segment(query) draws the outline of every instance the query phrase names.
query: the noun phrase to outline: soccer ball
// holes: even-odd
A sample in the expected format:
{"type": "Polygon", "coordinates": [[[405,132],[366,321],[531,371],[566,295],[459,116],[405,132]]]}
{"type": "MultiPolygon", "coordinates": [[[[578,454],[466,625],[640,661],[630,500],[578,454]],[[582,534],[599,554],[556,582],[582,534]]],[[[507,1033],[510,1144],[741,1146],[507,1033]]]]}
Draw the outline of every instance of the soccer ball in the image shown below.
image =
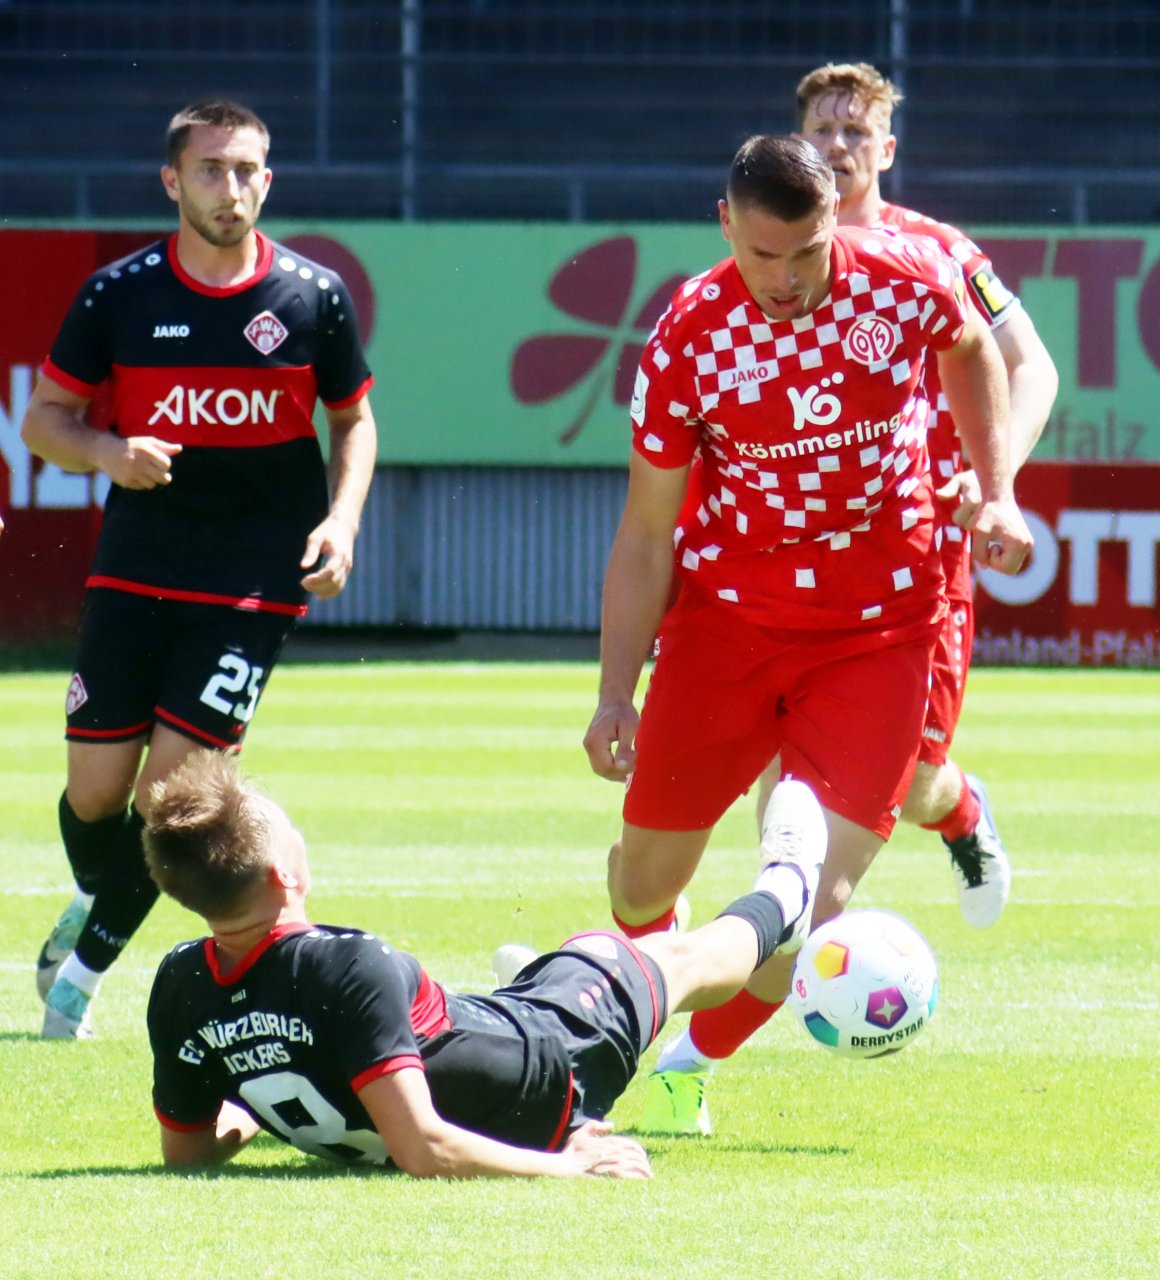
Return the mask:
{"type": "Polygon", "coordinates": [[[938,991],[938,976],[935,958],[924,938],[902,917],[880,910],[850,910],[818,927],[803,944],[795,964],[788,1001],[807,1031],[816,1041],[838,1055],[851,1058],[870,1058],[892,1053],[912,1042],[934,1013],[938,991]]]}

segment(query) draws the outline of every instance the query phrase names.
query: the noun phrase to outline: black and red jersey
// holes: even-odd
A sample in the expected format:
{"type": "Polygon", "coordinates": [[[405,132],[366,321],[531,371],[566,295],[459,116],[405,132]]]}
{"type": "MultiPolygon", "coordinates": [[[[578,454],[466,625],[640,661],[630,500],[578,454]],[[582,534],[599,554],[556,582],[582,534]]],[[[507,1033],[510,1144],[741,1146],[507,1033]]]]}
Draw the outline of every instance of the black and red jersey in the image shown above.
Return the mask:
{"type": "Polygon", "coordinates": [[[309,532],[325,517],[329,504],[324,464],[312,417],[317,399],[335,409],[354,402],[371,386],[350,294],[335,273],[259,235],[258,265],[249,280],[215,289],[190,278],[176,258],[176,237],[155,243],[97,272],[85,283],[66,316],[42,372],[75,394],[91,397],[106,380],[110,389],[110,428],[121,436],[153,436],[184,447],[172,461],[172,483],[149,490],[111,488],[90,584],[171,597],[298,613],[304,611],[300,561],[309,532]]]}
{"type": "Polygon", "coordinates": [[[407,1066],[423,1068],[438,1113],[453,1123],[517,1145],[547,1149],[562,1139],[574,1103],[569,1050],[550,1005],[510,996],[446,995],[415,959],[365,932],[326,926],[291,925],[278,928],[226,976],[221,975],[211,939],[179,946],[161,963],[149,1001],[148,1024],[154,1059],[154,1108],[162,1124],[181,1131],[211,1127],[224,1100],[241,1105],[268,1131],[304,1151],[341,1160],[382,1163],[390,1157],[356,1092],[376,1077],[407,1066]]]}

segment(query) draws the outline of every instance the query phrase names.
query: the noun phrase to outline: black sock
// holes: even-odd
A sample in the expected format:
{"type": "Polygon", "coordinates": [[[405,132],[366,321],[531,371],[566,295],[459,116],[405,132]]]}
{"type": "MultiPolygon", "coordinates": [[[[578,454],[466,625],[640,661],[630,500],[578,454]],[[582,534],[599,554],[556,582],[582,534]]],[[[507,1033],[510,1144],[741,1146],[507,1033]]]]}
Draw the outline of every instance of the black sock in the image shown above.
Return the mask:
{"type": "Polygon", "coordinates": [[[127,827],[131,821],[130,809],[89,823],[77,816],[67,798],[67,793],[62,793],[58,807],[59,826],[66,854],[77,886],[86,893],[95,894],[105,871],[120,860],[120,851],[127,827]]]}
{"type": "Polygon", "coordinates": [[[102,874],[88,918],[74,951],[81,963],[94,972],[104,972],[112,965],[146,917],[160,893],[147,872],[141,836],[145,821],[135,808],[131,808],[120,837],[115,859],[111,860],[102,874]]]}
{"type": "Polygon", "coordinates": [[[754,891],[737,900],[721,912],[718,917],[731,916],[746,920],[757,932],[759,954],[756,968],[772,955],[785,929],[785,925],[781,907],[772,894],[762,891],[754,891]]]}

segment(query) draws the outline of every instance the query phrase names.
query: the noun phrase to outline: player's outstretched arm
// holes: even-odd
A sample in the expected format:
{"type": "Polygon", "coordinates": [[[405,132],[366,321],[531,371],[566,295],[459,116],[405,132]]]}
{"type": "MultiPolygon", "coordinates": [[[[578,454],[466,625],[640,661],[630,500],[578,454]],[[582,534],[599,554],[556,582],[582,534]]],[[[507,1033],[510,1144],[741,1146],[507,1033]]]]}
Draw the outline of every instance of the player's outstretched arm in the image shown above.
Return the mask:
{"type": "Polygon", "coordinates": [[[396,1166],[412,1176],[459,1178],[518,1176],[578,1177],[599,1175],[626,1178],[651,1177],[647,1156],[637,1142],[609,1134],[609,1125],[584,1124],[560,1152],[542,1152],[514,1146],[468,1131],[441,1118],[434,1107],[423,1071],[416,1067],[408,1067],[374,1080],[359,1091],[359,1097],[378,1130],[396,1166]]]}
{"type": "Polygon", "coordinates": [[[169,1167],[203,1167],[226,1163],[260,1132],[260,1127],[249,1113],[229,1102],[223,1102],[215,1127],[208,1129],[189,1132],[174,1130],[161,1125],[161,1145],[163,1162],[169,1167]]]}
{"type": "MultiPolygon", "coordinates": [[[[1051,412],[1058,389],[1058,374],[1053,361],[1026,312],[1018,307],[1003,324],[992,330],[1007,370],[1010,406],[1009,423],[1009,453],[1012,472],[1016,474],[1031,455],[1051,412]]],[[[981,487],[973,468],[959,472],[935,492],[936,496],[951,506],[954,522],[962,528],[971,528],[982,501],[981,487]]]]}
{"type": "Polygon", "coordinates": [[[89,427],[83,418],[90,399],[72,392],[43,374],[32,392],[21,428],[22,439],[32,453],[68,472],[104,472],[114,484],[131,489],[150,489],[171,481],[171,458],[181,452],[181,446],[149,436],[123,437],[89,427]]]}
{"type": "Polygon", "coordinates": [[[1030,456],[1049,418],[1058,390],[1059,381],[1057,369],[1030,317],[1023,308],[1018,308],[993,332],[1007,371],[1010,403],[1010,459],[1013,472],[1017,473],[1030,456]]]}
{"type": "Polygon", "coordinates": [[[598,707],[583,741],[593,772],[611,780],[623,780],[635,765],[634,737],[638,720],[633,701],[641,670],[650,653],[670,596],[673,566],[673,532],[686,491],[689,468],[661,469],[634,452],[630,460],[629,487],[622,519],[611,550],[604,583],[601,637],[601,671],[598,707]]]}
{"type": "Polygon", "coordinates": [[[953,347],[938,353],[940,377],[952,415],[979,482],[980,504],[969,526],[972,533],[972,553],[979,564],[1010,574],[1018,573],[1030,552],[1033,540],[1014,499],[1008,430],[1009,404],[1006,371],[999,348],[977,312],[969,315],[961,338],[953,347]]]}
{"type": "Polygon", "coordinates": [[[353,551],[364,504],[373,476],[377,452],[377,431],[368,398],[364,395],[353,404],[341,409],[327,409],[330,438],[329,478],[332,500],[328,515],[309,535],[301,562],[301,568],[313,570],[302,579],[302,587],[322,598],[334,597],[342,591],[353,564],[353,551]]]}

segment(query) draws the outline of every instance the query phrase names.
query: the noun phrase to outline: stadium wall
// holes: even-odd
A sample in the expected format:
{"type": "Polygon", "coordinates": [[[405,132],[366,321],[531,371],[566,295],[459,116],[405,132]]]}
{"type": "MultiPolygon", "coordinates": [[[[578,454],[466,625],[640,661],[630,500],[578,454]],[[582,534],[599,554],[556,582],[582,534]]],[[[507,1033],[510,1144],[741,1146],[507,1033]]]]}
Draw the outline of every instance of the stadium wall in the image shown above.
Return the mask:
{"type": "MultiPolygon", "coordinates": [[[[376,380],[373,396],[383,442],[351,584],[338,600],[314,605],[308,625],[593,632],[599,625],[600,583],[624,494],[628,439],[626,409],[639,350],[676,282],[720,256],[718,236],[704,226],[416,225],[326,224],[270,224],[271,234],[342,273],[352,290],[376,380]]],[[[1002,664],[1160,666],[1156,587],[1160,508],[1160,233],[1130,228],[1093,235],[1022,228],[979,232],[1007,283],[1022,294],[1061,370],[1061,396],[1033,461],[1020,478],[1020,498],[1031,517],[1039,548],[1030,568],[1011,582],[981,574],[977,659],[1002,664]]],[[[9,529],[0,541],[0,641],[57,635],[72,629],[99,522],[103,483],[34,464],[18,439],[19,424],[36,369],[77,286],[90,271],[162,233],[140,230],[0,230],[0,262],[12,304],[0,309],[0,505],[9,529]]]]}

